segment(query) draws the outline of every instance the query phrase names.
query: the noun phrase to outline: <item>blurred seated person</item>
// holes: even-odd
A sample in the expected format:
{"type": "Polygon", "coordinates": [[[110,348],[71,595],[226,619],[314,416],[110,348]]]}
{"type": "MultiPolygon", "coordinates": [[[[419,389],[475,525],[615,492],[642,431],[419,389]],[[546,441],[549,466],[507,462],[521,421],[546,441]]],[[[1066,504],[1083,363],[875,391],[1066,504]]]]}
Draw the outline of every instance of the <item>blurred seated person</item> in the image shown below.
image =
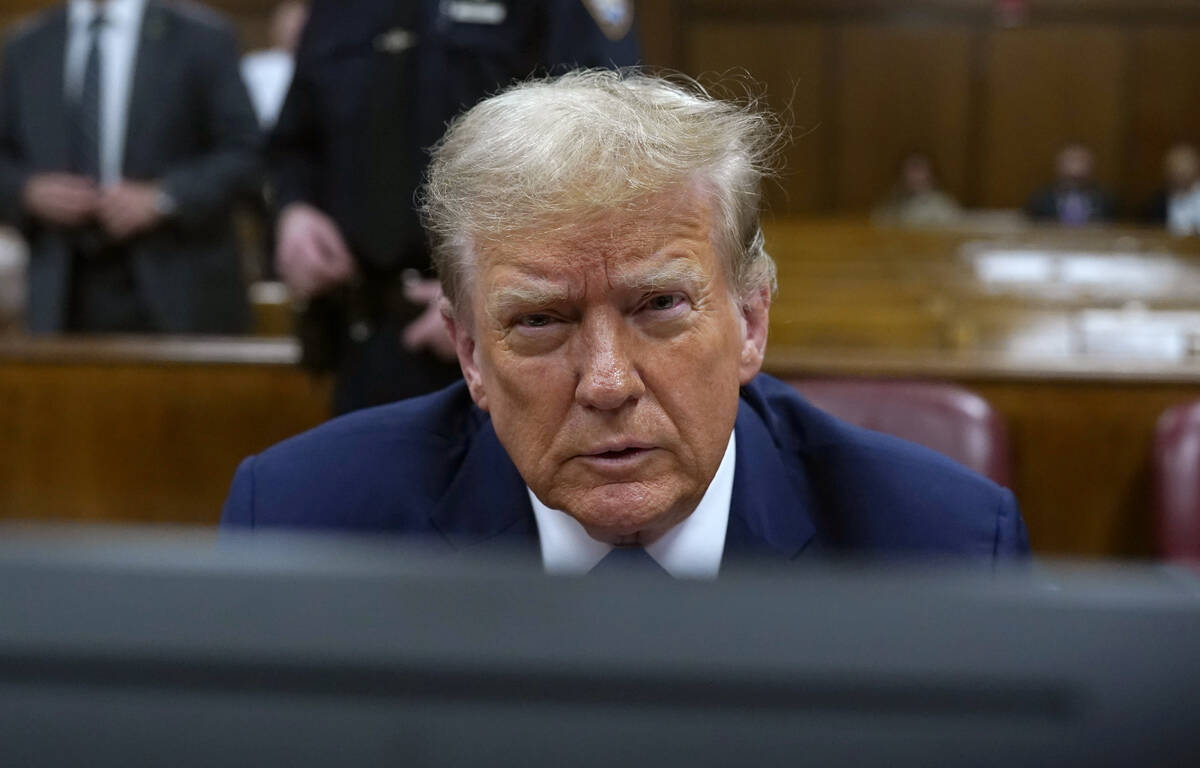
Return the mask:
{"type": "Polygon", "coordinates": [[[1178,236],[1200,235],[1200,156],[1195,147],[1187,144],[1178,144],[1169,149],[1164,158],[1164,187],[1155,197],[1147,208],[1146,218],[1149,222],[1166,227],[1169,232],[1178,236]]]}
{"type": "Polygon", "coordinates": [[[790,386],[761,373],[776,270],[760,230],[762,175],[780,145],[776,121],[753,108],[713,99],[693,88],[639,73],[590,70],[521,84],[482,102],[454,122],[434,150],[421,206],[444,296],[439,304],[465,380],[432,394],[343,416],[241,463],[224,510],[224,526],[372,531],[422,537],[439,550],[476,552],[503,546],[539,555],[551,573],[583,573],[620,559],[640,560],[644,569],[685,577],[714,578],[724,562],[747,557],[806,561],[825,551],[967,557],[986,563],[1025,555],[1029,547],[1012,493],[927,449],[840,422],[804,401],[790,386]]]}
{"type": "Polygon", "coordinates": [[[905,157],[901,165],[900,175],[888,200],[875,210],[873,216],[879,222],[906,226],[921,227],[946,225],[954,222],[961,216],[961,210],[957,202],[948,194],[939,188],[930,158],[922,153],[911,153],[905,157]]]}
{"type": "Polygon", "coordinates": [[[1067,226],[1081,226],[1086,224],[1110,221],[1115,217],[1115,204],[1112,196],[1103,189],[1094,178],[1094,159],[1090,150],[1081,144],[1069,144],[1060,151],[1055,160],[1056,179],[1053,183],[1035,193],[1027,203],[1026,212],[1029,217],[1038,221],[1051,221],[1067,226]]]}
{"type": "Polygon", "coordinates": [[[30,244],[27,322],[33,332],[234,333],[246,331],[249,321],[248,301],[231,218],[234,200],[254,183],[258,161],[259,131],[238,67],[237,44],[231,27],[222,17],[200,6],[153,0],[72,0],[43,12],[14,29],[5,46],[0,97],[0,217],[18,226],[30,244]]]}
{"type": "Polygon", "coordinates": [[[272,15],[269,32],[271,46],[267,49],[254,51],[244,56],[241,62],[241,72],[246,84],[260,125],[267,130],[275,124],[292,79],[294,68],[294,55],[308,16],[307,4],[298,0],[290,0],[277,5],[272,15]]]}

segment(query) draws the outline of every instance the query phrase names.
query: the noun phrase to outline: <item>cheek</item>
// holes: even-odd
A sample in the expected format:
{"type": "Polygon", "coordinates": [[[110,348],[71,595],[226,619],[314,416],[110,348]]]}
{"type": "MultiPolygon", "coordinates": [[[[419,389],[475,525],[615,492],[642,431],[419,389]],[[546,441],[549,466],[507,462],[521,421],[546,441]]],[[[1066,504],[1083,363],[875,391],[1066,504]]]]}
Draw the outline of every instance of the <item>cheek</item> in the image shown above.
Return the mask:
{"type": "Polygon", "coordinates": [[[482,358],[481,371],[488,394],[492,420],[498,436],[523,473],[530,469],[548,454],[548,449],[565,422],[574,396],[574,385],[565,364],[552,358],[533,358],[516,355],[503,349],[492,348],[482,358]]]}
{"type": "Polygon", "coordinates": [[[517,354],[500,344],[491,348],[485,358],[482,370],[489,389],[511,406],[532,412],[538,411],[572,395],[571,378],[569,370],[561,355],[527,356],[517,354]]]}
{"type": "Polygon", "coordinates": [[[721,322],[682,338],[649,358],[649,375],[653,380],[652,388],[685,441],[698,452],[710,454],[709,448],[719,443],[720,451],[724,450],[724,437],[735,419],[740,385],[740,335],[735,322],[721,322]]]}
{"type": "Polygon", "coordinates": [[[739,363],[741,348],[741,333],[735,318],[710,317],[687,331],[669,340],[649,344],[643,358],[646,367],[654,372],[656,378],[671,380],[675,383],[667,389],[691,393],[698,396],[705,392],[726,392],[731,388],[736,389],[739,384],[739,363]]]}

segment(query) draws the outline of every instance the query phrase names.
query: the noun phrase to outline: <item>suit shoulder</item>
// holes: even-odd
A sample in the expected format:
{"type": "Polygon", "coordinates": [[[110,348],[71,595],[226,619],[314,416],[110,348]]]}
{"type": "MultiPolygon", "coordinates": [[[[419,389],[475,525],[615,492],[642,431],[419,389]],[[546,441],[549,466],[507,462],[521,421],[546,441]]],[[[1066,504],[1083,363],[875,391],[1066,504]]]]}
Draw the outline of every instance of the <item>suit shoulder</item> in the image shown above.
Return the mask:
{"type": "Polygon", "coordinates": [[[434,394],[347,414],[273,446],[242,465],[252,477],[254,519],[256,525],[313,525],[374,530],[398,530],[421,524],[450,484],[473,439],[488,418],[474,407],[464,384],[458,384],[434,394]]]}
{"type": "Polygon", "coordinates": [[[160,0],[157,4],[163,11],[179,21],[192,25],[197,28],[221,34],[234,35],[234,26],[230,19],[223,13],[207,6],[187,0],[160,0]]]}
{"type": "Polygon", "coordinates": [[[4,35],[4,45],[6,50],[11,50],[26,45],[35,45],[39,43],[42,36],[49,33],[54,24],[63,20],[66,11],[61,7],[45,10],[24,16],[9,26],[4,35]]]}
{"type": "Polygon", "coordinates": [[[485,418],[474,409],[465,386],[456,384],[444,390],[420,397],[358,411],[332,419],[319,426],[276,444],[260,455],[260,459],[270,461],[282,458],[296,458],[314,452],[353,450],[357,451],[385,445],[419,451],[448,446],[462,440],[485,418]]]}
{"type": "Polygon", "coordinates": [[[846,423],[810,404],[788,385],[768,377],[758,377],[742,395],[763,421],[778,450],[797,471],[809,479],[821,506],[822,524],[837,546],[862,551],[919,551],[992,556],[1002,526],[1019,523],[1005,519],[1016,512],[1010,492],[985,477],[939,453],[918,444],[846,423]]]}
{"type": "Polygon", "coordinates": [[[788,384],[768,376],[760,375],[743,390],[743,396],[764,420],[772,436],[782,450],[806,453],[868,453],[877,460],[927,465],[930,470],[959,474],[991,484],[989,480],[939,453],[915,443],[848,423],[811,404],[788,384]]]}
{"type": "Polygon", "coordinates": [[[299,489],[324,490],[349,478],[355,478],[356,486],[381,488],[417,484],[436,486],[464,455],[472,438],[486,421],[487,416],[474,407],[465,385],[460,383],[433,394],[355,412],[335,418],[315,428],[274,445],[254,458],[259,478],[299,489]]]}

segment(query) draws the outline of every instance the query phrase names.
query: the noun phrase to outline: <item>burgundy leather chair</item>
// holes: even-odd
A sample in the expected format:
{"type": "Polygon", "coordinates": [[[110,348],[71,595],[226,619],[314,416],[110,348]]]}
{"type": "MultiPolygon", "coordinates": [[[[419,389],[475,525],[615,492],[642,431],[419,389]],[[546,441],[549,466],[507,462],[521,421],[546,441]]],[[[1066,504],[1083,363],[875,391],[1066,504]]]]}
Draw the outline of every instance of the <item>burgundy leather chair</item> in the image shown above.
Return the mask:
{"type": "Polygon", "coordinates": [[[1160,553],[1170,559],[1200,560],[1200,400],[1169,409],[1159,419],[1153,444],[1153,468],[1160,553]]]}
{"type": "Polygon", "coordinates": [[[1002,419],[985,399],[958,386],[943,383],[912,381],[864,379],[801,379],[788,382],[812,404],[845,421],[920,444],[939,452],[1004,486],[1011,487],[1012,469],[1007,431],[1002,419]]]}

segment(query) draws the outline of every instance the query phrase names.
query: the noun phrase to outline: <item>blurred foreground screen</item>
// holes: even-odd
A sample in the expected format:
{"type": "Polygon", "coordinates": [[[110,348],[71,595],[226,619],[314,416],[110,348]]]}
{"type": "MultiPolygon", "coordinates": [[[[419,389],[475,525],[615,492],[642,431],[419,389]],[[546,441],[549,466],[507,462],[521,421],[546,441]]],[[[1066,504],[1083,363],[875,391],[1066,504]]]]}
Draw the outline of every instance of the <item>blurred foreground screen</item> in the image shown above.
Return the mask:
{"type": "Polygon", "coordinates": [[[727,572],[716,583],[681,582],[628,575],[550,579],[516,560],[436,557],[392,542],[299,537],[55,532],[5,530],[0,551],[0,764],[7,766],[344,766],[503,765],[686,766],[859,765],[1194,765],[1200,743],[1200,578],[1186,567],[1120,568],[1043,564],[1015,572],[852,564],[727,572]]]}

